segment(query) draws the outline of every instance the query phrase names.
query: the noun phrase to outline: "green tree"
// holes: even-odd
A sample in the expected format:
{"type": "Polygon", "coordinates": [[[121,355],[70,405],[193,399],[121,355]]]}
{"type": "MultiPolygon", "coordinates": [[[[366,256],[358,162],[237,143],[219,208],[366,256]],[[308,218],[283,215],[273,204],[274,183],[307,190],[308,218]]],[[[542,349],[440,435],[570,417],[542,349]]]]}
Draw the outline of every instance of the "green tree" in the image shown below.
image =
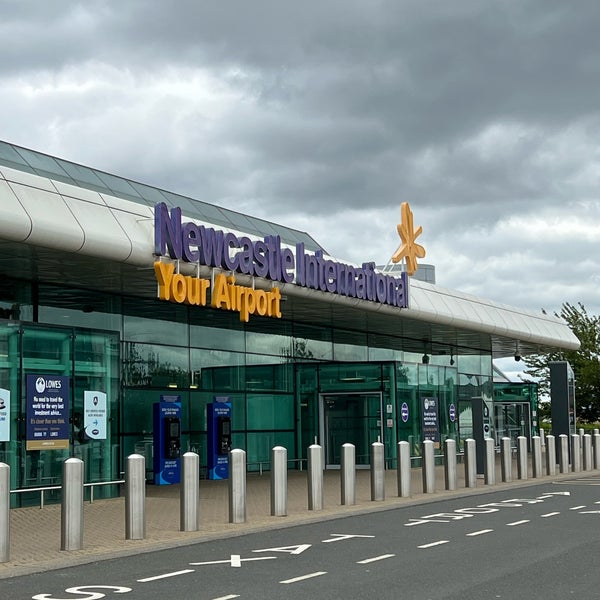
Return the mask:
{"type": "Polygon", "coordinates": [[[568,361],[573,369],[575,376],[575,386],[576,412],[578,420],[585,422],[597,422],[600,418],[600,316],[588,314],[583,304],[579,303],[575,306],[569,303],[564,303],[559,313],[555,314],[565,320],[573,332],[580,341],[581,345],[580,350],[568,351],[564,350],[546,354],[532,355],[525,358],[526,369],[525,373],[538,380],[540,394],[550,394],[549,370],[548,365],[551,361],[568,361]]]}

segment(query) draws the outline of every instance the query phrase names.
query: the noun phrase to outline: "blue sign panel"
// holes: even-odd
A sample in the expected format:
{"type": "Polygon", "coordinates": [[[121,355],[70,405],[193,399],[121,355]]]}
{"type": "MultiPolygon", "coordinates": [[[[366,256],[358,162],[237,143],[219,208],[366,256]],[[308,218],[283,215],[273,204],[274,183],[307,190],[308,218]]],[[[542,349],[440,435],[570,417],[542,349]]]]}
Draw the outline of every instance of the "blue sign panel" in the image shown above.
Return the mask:
{"type": "Polygon", "coordinates": [[[207,404],[207,446],[208,480],[229,479],[229,460],[228,455],[231,448],[231,403],[229,397],[215,397],[215,402],[207,404]]]}
{"type": "Polygon", "coordinates": [[[438,398],[432,397],[421,397],[422,421],[422,441],[430,440],[434,442],[439,442],[440,440],[439,420],[438,407],[438,398]]]}
{"type": "Polygon", "coordinates": [[[158,402],[153,405],[154,439],[154,459],[153,463],[154,475],[154,484],[159,485],[166,485],[180,482],[181,474],[180,454],[181,450],[181,407],[180,396],[172,397],[174,401],[158,402]]]}
{"type": "Polygon", "coordinates": [[[449,417],[451,422],[454,423],[456,420],[456,408],[454,404],[452,402],[449,407],[449,417]]]}
{"type": "Polygon", "coordinates": [[[401,406],[401,417],[403,422],[405,423],[408,421],[409,417],[409,407],[407,403],[403,402],[401,406]]]}
{"type": "Polygon", "coordinates": [[[69,377],[54,375],[26,375],[26,450],[69,449],[69,410],[70,390],[69,377]]]}

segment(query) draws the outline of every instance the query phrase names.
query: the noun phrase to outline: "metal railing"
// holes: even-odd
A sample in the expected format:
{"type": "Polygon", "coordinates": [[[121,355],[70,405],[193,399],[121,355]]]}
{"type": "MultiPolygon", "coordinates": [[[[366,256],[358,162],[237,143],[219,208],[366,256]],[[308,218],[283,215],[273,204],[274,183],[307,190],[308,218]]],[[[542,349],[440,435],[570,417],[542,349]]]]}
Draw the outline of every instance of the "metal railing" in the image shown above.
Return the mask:
{"type": "MultiPolygon", "coordinates": [[[[40,492],[40,509],[44,508],[45,502],[45,493],[51,491],[62,490],[62,485],[52,485],[50,486],[44,486],[32,488],[21,488],[14,490],[10,490],[10,494],[20,494],[34,492],[40,492]]],[[[89,496],[89,502],[90,504],[94,502],[94,488],[97,487],[111,485],[120,485],[125,483],[124,479],[105,482],[92,482],[83,484],[84,488],[89,488],[90,491],[89,496]]]]}
{"type": "MultiPolygon", "coordinates": [[[[246,467],[248,472],[252,472],[247,468],[254,465],[259,467],[258,473],[262,476],[266,466],[270,471],[271,460],[266,460],[262,461],[258,461],[247,463],[246,467]]],[[[298,459],[288,459],[286,463],[298,463],[298,470],[303,472],[303,463],[306,463],[307,459],[300,458],[298,459]]]]}

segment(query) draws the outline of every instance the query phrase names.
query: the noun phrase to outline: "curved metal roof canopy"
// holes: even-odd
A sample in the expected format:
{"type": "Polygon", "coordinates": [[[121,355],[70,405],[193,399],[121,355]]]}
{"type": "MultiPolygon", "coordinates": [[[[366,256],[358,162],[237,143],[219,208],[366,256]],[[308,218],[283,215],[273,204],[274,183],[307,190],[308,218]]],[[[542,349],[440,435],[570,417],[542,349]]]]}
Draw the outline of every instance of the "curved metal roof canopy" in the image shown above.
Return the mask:
{"type": "MultiPolygon", "coordinates": [[[[0,270],[6,275],[106,291],[154,297],[156,292],[154,276],[149,272],[154,262],[153,200],[134,200],[128,192],[120,191],[124,181],[134,189],[145,190],[145,197],[163,201],[167,198],[171,207],[182,197],[26,150],[0,142],[0,240],[3,250],[0,254],[0,270]],[[94,173],[112,185],[83,185],[81,173],[94,173]],[[50,159],[66,172],[65,163],[79,178],[59,176],[48,167],[50,159]],[[18,162],[12,154],[7,159],[8,149],[28,158],[27,166],[18,162]]],[[[436,344],[490,352],[494,357],[513,356],[517,347],[522,354],[559,349],[577,349],[580,343],[566,324],[553,316],[533,313],[413,279],[410,283],[409,308],[404,309],[317,291],[290,284],[278,284],[286,298],[284,316],[304,323],[329,325],[377,334],[403,337],[406,350],[435,352],[436,344]]],[[[179,204],[188,220],[258,239],[277,232],[288,245],[302,240],[312,250],[321,248],[309,235],[237,213],[226,222],[213,219],[205,203],[195,212],[193,199],[179,204]]],[[[257,285],[269,288],[273,282],[254,280],[257,285]]]]}

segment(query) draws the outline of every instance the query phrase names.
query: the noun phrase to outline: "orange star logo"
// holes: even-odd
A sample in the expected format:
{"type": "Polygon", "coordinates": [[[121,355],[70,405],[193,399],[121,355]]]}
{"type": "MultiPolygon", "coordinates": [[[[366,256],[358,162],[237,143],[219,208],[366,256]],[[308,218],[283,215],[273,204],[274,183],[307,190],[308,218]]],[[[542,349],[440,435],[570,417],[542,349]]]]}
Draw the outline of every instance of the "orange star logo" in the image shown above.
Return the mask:
{"type": "Polygon", "coordinates": [[[402,241],[401,245],[391,258],[393,263],[397,263],[406,258],[406,271],[411,277],[415,273],[418,267],[417,258],[425,258],[426,252],[423,246],[415,242],[416,238],[422,233],[422,226],[414,229],[413,220],[413,214],[408,203],[405,202],[401,204],[401,222],[397,226],[398,233],[402,241]]]}

